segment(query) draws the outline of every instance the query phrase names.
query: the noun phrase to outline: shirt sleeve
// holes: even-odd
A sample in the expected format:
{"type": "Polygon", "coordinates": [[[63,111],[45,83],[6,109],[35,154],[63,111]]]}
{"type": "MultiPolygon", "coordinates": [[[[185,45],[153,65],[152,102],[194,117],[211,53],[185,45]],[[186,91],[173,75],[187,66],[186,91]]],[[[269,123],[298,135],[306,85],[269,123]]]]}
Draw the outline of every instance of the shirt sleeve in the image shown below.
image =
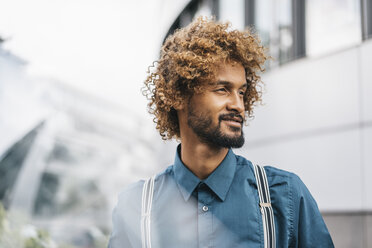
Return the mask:
{"type": "Polygon", "coordinates": [[[293,247],[307,247],[305,248],[318,247],[330,248],[334,247],[331,237],[325,223],[319,210],[316,202],[307,188],[300,178],[298,176],[294,175],[293,183],[292,187],[293,191],[293,196],[294,232],[295,237],[293,247]]]}
{"type": "Polygon", "coordinates": [[[109,248],[120,248],[124,247],[128,248],[132,248],[128,236],[128,234],[125,229],[125,225],[124,220],[120,214],[119,208],[119,204],[114,208],[112,216],[113,229],[109,240],[108,247],[109,248]]]}

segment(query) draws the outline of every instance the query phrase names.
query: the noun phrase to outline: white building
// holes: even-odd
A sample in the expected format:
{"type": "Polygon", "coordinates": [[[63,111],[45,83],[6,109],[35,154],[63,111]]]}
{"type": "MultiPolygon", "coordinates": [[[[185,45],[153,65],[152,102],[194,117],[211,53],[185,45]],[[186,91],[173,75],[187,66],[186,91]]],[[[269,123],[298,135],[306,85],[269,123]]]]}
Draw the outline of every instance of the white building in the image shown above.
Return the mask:
{"type": "MultiPolygon", "coordinates": [[[[148,123],[131,111],[74,89],[52,79],[32,78],[25,73],[26,62],[2,48],[0,42],[0,201],[12,216],[22,216],[27,218],[31,224],[47,230],[58,244],[66,243],[79,247],[94,247],[105,242],[111,228],[111,213],[119,193],[125,185],[142,177],[152,175],[167,156],[158,157],[161,142],[154,132],[147,132],[152,129],[152,123],[148,123]]],[[[12,217],[12,221],[17,219],[12,217]]]]}
{"type": "MultiPolygon", "coordinates": [[[[264,98],[265,105],[256,108],[254,120],[245,128],[246,146],[236,151],[251,160],[263,164],[268,164],[298,173],[317,201],[333,237],[336,247],[372,247],[372,184],[369,180],[372,175],[372,73],[370,69],[372,62],[372,0],[258,0],[158,0],[160,13],[156,14],[159,32],[163,39],[177,28],[185,26],[197,15],[216,15],[219,20],[230,20],[235,28],[241,29],[252,25],[256,28],[274,60],[269,62],[263,77],[266,87],[264,98]]],[[[120,189],[130,182],[152,174],[172,162],[175,143],[168,143],[169,152],[153,129],[153,124],[144,120],[131,110],[117,106],[49,79],[31,78],[25,73],[26,62],[3,49],[0,42],[0,200],[9,211],[18,211],[29,216],[33,224],[48,229],[57,242],[68,242],[80,247],[89,246],[110,232],[111,212],[120,189]]]]}
{"type": "Polygon", "coordinates": [[[372,172],[372,38],[372,2],[367,0],[316,0],[312,1],[298,0],[195,0],[181,1],[178,5],[171,1],[165,1],[163,24],[165,37],[177,28],[187,25],[193,17],[200,15],[214,15],[221,21],[230,20],[234,28],[242,29],[247,26],[253,26],[259,33],[264,44],[270,49],[269,54],[275,58],[267,64],[268,70],[262,75],[266,86],[264,97],[264,106],[256,107],[255,118],[245,129],[246,145],[236,152],[258,163],[271,165],[294,172],[301,177],[317,201],[333,237],[336,247],[372,247],[372,172]],[[179,14],[165,15],[176,11],[179,14]]]}

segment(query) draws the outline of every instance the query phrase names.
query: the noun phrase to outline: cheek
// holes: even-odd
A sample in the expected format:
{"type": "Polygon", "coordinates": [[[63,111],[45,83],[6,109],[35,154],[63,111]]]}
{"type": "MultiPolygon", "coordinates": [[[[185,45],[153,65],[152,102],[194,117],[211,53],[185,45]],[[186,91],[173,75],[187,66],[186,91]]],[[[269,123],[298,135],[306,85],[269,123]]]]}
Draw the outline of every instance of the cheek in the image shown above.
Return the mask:
{"type": "Polygon", "coordinates": [[[222,96],[216,95],[212,97],[211,97],[205,102],[206,106],[208,106],[215,111],[219,111],[223,110],[226,106],[227,100],[225,96],[222,96]]]}
{"type": "Polygon", "coordinates": [[[200,101],[196,101],[194,102],[194,106],[199,109],[199,111],[209,118],[212,118],[213,120],[218,122],[219,115],[225,113],[226,113],[226,101],[223,97],[214,95],[209,95],[206,97],[201,99],[197,99],[200,101]]]}

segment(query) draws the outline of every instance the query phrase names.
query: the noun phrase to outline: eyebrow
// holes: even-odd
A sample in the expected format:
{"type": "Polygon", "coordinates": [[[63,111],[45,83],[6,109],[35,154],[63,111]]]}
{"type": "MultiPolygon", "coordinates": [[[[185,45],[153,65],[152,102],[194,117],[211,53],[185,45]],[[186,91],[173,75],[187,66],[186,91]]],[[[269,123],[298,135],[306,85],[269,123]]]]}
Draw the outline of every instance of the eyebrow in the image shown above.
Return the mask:
{"type": "MultiPolygon", "coordinates": [[[[230,86],[233,84],[231,82],[227,81],[219,81],[215,84],[217,85],[230,86]]],[[[240,88],[245,88],[243,87],[247,88],[248,87],[248,83],[243,84],[240,88]]]]}

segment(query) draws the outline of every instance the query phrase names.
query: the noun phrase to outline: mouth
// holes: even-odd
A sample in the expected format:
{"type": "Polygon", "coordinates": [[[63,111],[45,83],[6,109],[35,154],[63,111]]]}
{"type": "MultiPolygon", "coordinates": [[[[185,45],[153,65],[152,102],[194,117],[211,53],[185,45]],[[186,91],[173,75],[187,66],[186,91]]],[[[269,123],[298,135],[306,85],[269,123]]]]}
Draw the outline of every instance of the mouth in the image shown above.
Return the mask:
{"type": "Polygon", "coordinates": [[[235,128],[240,128],[242,127],[243,119],[240,115],[234,115],[226,114],[228,115],[221,116],[221,121],[224,121],[226,124],[235,128]]]}
{"type": "Polygon", "coordinates": [[[231,126],[238,127],[239,129],[242,125],[242,122],[233,120],[224,120],[226,119],[222,120],[223,121],[227,124],[231,126]]]}

